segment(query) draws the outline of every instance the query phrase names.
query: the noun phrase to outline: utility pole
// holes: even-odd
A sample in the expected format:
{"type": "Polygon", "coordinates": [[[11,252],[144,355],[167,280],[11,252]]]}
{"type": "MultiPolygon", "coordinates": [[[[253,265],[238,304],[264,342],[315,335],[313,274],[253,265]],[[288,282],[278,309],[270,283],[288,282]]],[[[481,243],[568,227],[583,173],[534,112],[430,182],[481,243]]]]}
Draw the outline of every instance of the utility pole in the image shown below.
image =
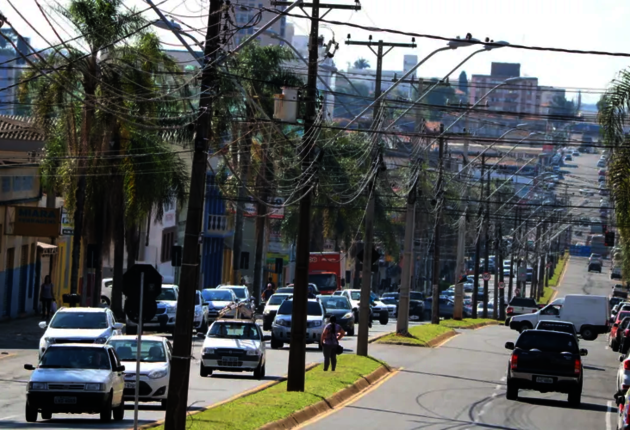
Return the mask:
{"type": "Polygon", "coordinates": [[[398,308],[398,312],[396,332],[403,335],[408,334],[409,306],[412,273],[414,261],[414,242],[417,184],[414,184],[409,192],[407,199],[405,234],[404,239],[403,262],[398,308]]]}
{"type": "Polygon", "coordinates": [[[440,228],[443,203],[443,175],[444,165],[443,161],[444,155],[444,125],[440,124],[438,177],[436,191],[436,215],[433,238],[434,246],[432,284],[432,324],[439,324],[439,299],[440,293],[439,288],[440,276],[440,228]]]}
{"type": "MultiPolygon", "coordinates": [[[[489,273],[489,222],[490,210],[489,212],[490,200],[489,198],[490,194],[490,186],[491,172],[489,168],[487,172],[486,189],[486,216],[484,222],[485,243],[484,264],[484,273],[489,273]]],[[[489,281],[484,279],[483,309],[483,318],[488,318],[488,299],[489,281]]],[[[496,260],[495,262],[495,277],[496,275],[496,260]]],[[[485,157],[484,160],[485,163],[485,157]]]]}
{"type": "MultiPolygon", "coordinates": [[[[383,169],[380,142],[378,143],[378,152],[374,155],[374,163],[380,166],[374,166],[378,169],[369,188],[369,199],[365,217],[365,228],[363,262],[361,291],[359,311],[359,327],[357,341],[357,356],[368,356],[368,345],[370,310],[370,299],[372,275],[373,232],[376,184],[378,173],[383,169]]],[[[375,88],[375,101],[372,122],[372,130],[377,131],[380,123],[381,105],[382,101],[378,100],[381,95],[382,73],[382,66],[383,58],[395,47],[416,48],[416,43],[391,43],[380,40],[374,44],[371,34],[368,41],[352,41],[349,34],[345,45],[366,46],[376,55],[377,61],[375,88]],[[376,52],[371,46],[376,46],[376,52]],[[390,49],[384,51],[385,46],[390,49]]]]}
{"type": "MultiPolygon", "coordinates": [[[[481,244],[481,237],[482,228],[480,224],[478,231],[475,248],[474,282],[472,302],[472,318],[478,318],[477,305],[478,307],[479,280],[481,244]]],[[[484,182],[485,166],[485,154],[482,154],[482,163],[480,179],[480,192],[481,196],[480,201],[483,201],[484,182]]],[[[483,212],[481,205],[479,208],[479,215],[481,216],[483,212]]]]}
{"type": "MultiPolygon", "coordinates": [[[[453,319],[457,320],[461,320],[463,316],[463,298],[464,300],[463,287],[460,281],[465,274],[465,249],[467,220],[467,210],[460,218],[458,226],[458,238],[456,264],[456,284],[455,299],[453,315],[453,319]]],[[[468,118],[467,114],[465,118],[464,139],[463,168],[468,164],[468,134],[467,130],[468,118]]],[[[465,186],[463,198],[466,200],[468,196],[468,188],[465,186]]]]}
{"type": "MultiPolygon", "coordinates": [[[[308,274],[310,251],[309,247],[312,194],[308,192],[300,201],[299,210],[298,233],[296,251],[296,262],[292,317],[292,322],[287,381],[287,391],[294,391],[303,392],[305,388],[305,376],[307,305],[308,274]]],[[[301,8],[312,7],[311,28],[309,38],[309,51],[305,106],[304,132],[301,153],[306,154],[302,163],[303,172],[308,170],[311,163],[312,147],[316,144],[313,138],[317,133],[313,132],[317,126],[315,122],[317,111],[317,84],[319,37],[319,22],[320,0],[313,0],[312,3],[302,3],[301,8]]],[[[361,6],[333,5],[328,4],[324,7],[331,9],[345,9],[360,10],[361,6]]],[[[286,6],[291,2],[275,1],[271,5],[286,6]]]]}
{"type": "MultiPolygon", "coordinates": [[[[202,67],[199,113],[195,125],[194,149],[189,193],[182,264],[180,292],[176,315],[177,324],[173,336],[173,350],[165,422],[165,430],[181,430],[186,428],[186,422],[191,356],[195,295],[199,286],[200,258],[199,236],[202,229],[202,224],[206,183],[207,160],[209,144],[213,139],[211,123],[217,81],[215,66],[202,67]]],[[[221,10],[224,4],[223,0],[210,0],[210,4],[203,60],[205,65],[212,64],[219,51],[219,37],[221,26],[221,10]]]]}
{"type": "Polygon", "coordinates": [[[514,270],[515,256],[515,252],[517,239],[516,238],[517,233],[516,229],[518,225],[518,219],[520,211],[518,205],[516,208],[516,214],[514,218],[514,227],[512,233],[512,237],[510,253],[511,257],[510,258],[510,272],[509,276],[508,297],[508,303],[512,300],[513,287],[514,270]]]}
{"type": "Polygon", "coordinates": [[[492,318],[496,320],[498,317],[498,312],[499,280],[500,274],[503,270],[503,264],[500,255],[500,245],[501,237],[499,231],[500,227],[500,223],[495,220],[494,223],[494,231],[495,237],[494,241],[495,259],[494,291],[493,303],[493,307],[492,318]]]}
{"type": "Polygon", "coordinates": [[[540,269],[539,265],[540,257],[539,255],[540,251],[540,246],[539,239],[541,239],[541,224],[540,222],[536,229],[536,244],[534,252],[535,257],[532,274],[532,283],[530,287],[530,298],[536,298],[538,293],[539,286],[540,272],[539,274],[540,269]]]}
{"type": "MultiPolygon", "coordinates": [[[[523,239],[525,246],[525,255],[524,260],[526,272],[529,264],[529,257],[528,224],[529,224],[527,219],[526,218],[524,229],[524,235],[523,239]]],[[[521,293],[521,297],[527,297],[526,292],[527,280],[524,280],[522,286],[521,293]]],[[[532,274],[532,280],[533,278],[533,272],[532,274]]],[[[530,283],[530,287],[531,289],[531,285],[530,283]]]]}
{"type": "MultiPolygon", "coordinates": [[[[502,223],[499,223],[498,228],[498,243],[496,255],[499,262],[501,262],[501,269],[499,278],[502,286],[499,290],[499,312],[498,317],[501,321],[505,319],[505,286],[503,266],[503,246],[502,223]]],[[[495,298],[495,317],[496,315],[496,300],[495,298]]]]}

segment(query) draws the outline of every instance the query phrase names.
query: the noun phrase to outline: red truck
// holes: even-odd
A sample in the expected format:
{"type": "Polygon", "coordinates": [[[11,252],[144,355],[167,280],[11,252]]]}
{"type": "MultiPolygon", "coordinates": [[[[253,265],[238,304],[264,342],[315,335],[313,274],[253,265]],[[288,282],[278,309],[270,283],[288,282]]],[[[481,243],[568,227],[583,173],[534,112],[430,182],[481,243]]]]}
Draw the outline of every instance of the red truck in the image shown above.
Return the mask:
{"type": "Polygon", "coordinates": [[[332,295],[338,289],[342,289],[342,265],[344,258],[343,254],[338,252],[316,252],[310,253],[309,264],[309,283],[316,284],[321,295],[332,295]]]}

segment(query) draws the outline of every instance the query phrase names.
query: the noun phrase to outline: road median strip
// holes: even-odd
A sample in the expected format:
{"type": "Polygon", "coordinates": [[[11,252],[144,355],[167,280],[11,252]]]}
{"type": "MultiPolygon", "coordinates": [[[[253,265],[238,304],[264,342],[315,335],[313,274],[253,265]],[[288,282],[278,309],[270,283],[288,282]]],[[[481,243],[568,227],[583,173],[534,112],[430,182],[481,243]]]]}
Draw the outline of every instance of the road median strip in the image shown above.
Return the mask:
{"type": "Polygon", "coordinates": [[[486,318],[479,318],[475,319],[469,318],[471,319],[455,320],[449,320],[443,321],[439,324],[445,327],[457,329],[476,329],[485,327],[491,325],[497,325],[501,323],[497,320],[486,318]]]}
{"type": "Polygon", "coordinates": [[[442,343],[452,337],[456,336],[458,333],[454,330],[443,325],[427,324],[409,327],[409,336],[399,335],[395,333],[390,333],[374,340],[374,343],[393,345],[399,345],[421,347],[433,347],[442,343]]]}
{"type": "MultiPolygon", "coordinates": [[[[289,429],[308,421],[323,413],[328,412],[377,382],[391,372],[391,368],[386,364],[370,357],[361,357],[349,354],[339,355],[336,372],[324,372],[321,364],[315,365],[306,371],[305,392],[286,392],[286,378],[234,397],[228,400],[188,414],[186,430],[211,430],[289,429]]],[[[146,425],[144,428],[163,428],[162,422],[146,425]]]]}

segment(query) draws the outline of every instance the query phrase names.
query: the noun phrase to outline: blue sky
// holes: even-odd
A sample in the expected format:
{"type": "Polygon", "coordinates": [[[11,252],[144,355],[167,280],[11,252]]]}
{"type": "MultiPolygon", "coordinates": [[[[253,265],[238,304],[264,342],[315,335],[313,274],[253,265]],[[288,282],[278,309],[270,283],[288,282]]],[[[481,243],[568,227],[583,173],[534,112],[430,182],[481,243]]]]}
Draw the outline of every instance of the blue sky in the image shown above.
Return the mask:
{"type": "MultiPolygon", "coordinates": [[[[630,14],[630,2],[615,0],[440,0],[360,0],[363,8],[360,12],[333,11],[326,18],[355,24],[452,37],[469,33],[480,40],[486,37],[525,45],[544,46],[622,52],[630,52],[630,26],[626,25],[630,14]]],[[[594,102],[618,71],[630,65],[630,59],[622,58],[526,51],[517,49],[505,48],[478,55],[462,68],[469,74],[488,74],[491,61],[520,62],[522,74],[538,77],[540,84],[572,88],[583,88],[583,101],[594,102]]],[[[371,33],[342,26],[326,26],[320,31],[328,39],[333,36],[342,44],[334,59],[340,69],[360,56],[373,60],[373,54],[366,48],[355,47],[351,50],[342,43],[350,32],[353,39],[365,39],[371,33]]],[[[419,74],[426,77],[442,75],[467,55],[466,48],[439,54],[422,66],[419,74]]],[[[384,69],[402,69],[403,54],[416,54],[421,58],[444,43],[427,39],[417,39],[417,50],[395,49],[385,58],[384,69]]],[[[181,15],[198,16],[208,8],[208,0],[167,0],[160,8],[181,15]]],[[[34,0],[14,0],[14,4],[26,15],[30,22],[50,40],[54,40],[54,34],[40,14],[34,0]]],[[[31,36],[38,48],[45,44],[23,20],[6,4],[1,10],[22,34],[31,36]]],[[[375,40],[410,42],[408,37],[383,33],[372,33],[375,40]]],[[[306,33],[309,27],[308,20],[295,19],[296,34],[306,33]]],[[[185,18],[186,22],[198,28],[205,26],[205,18],[185,18]]],[[[171,43],[177,42],[167,31],[158,30],[164,41],[171,43]]],[[[141,0],[127,0],[124,4],[143,8],[147,5],[141,0]]],[[[329,2],[352,4],[355,0],[325,0],[329,2]]],[[[154,18],[153,13],[147,13],[147,17],[154,18]]],[[[458,72],[452,78],[457,79],[458,72]]]]}

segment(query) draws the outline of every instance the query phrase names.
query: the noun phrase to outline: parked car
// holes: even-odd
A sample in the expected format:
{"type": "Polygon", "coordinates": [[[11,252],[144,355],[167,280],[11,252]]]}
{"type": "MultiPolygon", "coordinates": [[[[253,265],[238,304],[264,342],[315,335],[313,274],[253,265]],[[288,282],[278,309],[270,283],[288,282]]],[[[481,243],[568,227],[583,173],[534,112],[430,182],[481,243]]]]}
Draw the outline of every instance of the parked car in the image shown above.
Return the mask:
{"type": "Polygon", "coordinates": [[[244,303],[247,305],[251,306],[252,298],[250,294],[247,286],[225,285],[218,285],[217,289],[231,290],[235,295],[239,303],[244,303]]]}
{"type": "Polygon", "coordinates": [[[571,154],[567,154],[565,157],[565,161],[572,161],[573,159],[571,154]]]}
{"type": "Polygon", "coordinates": [[[352,311],[352,307],[348,299],[343,296],[320,295],[318,297],[324,308],[326,318],[330,318],[330,316],[335,316],[337,322],[349,336],[354,336],[355,332],[355,322],[354,314],[352,311]]]}
{"type": "MultiPolygon", "coordinates": [[[[157,331],[173,333],[176,323],[176,316],[179,293],[179,286],[171,284],[162,284],[161,293],[156,299],[157,305],[157,309],[156,314],[151,321],[143,323],[143,330],[150,331],[157,331]]],[[[128,316],[126,318],[126,334],[132,335],[137,334],[138,321],[128,316]]]]}
{"type": "Polygon", "coordinates": [[[400,293],[396,292],[388,292],[381,295],[381,300],[387,299],[391,299],[395,300],[396,303],[398,303],[400,293]]]}
{"type": "Polygon", "coordinates": [[[573,323],[577,331],[584,340],[595,340],[599,334],[607,333],[609,330],[609,317],[610,311],[608,305],[608,298],[604,296],[586,295],[566,295],[563,305],[551,304],[534,313],[524,315],[514,316],[510,322],[510,328],[518,331],[529,330],[536,326],[539,321],[547,320],[554,321],[565,321],[573,323]]]}
{"type": "Polygon", "coordinates": [[[122,334],[123,324],[116,322],[113,314],[109,309],[101,308],[86,308],[82,307],[72,308],[61,307],[54,315],[49,323],[43,321],[39,323],[39,327],[46,330],[40,340],[39,345],[39,354],[40,358],[50,346],[54,344],[77,343],[88,343],[105,344],[112,336],[122,334]]]}
{"type": "Polygon", "coordinates": [[[611,271],[610,279],[616,279],[621,280],[622,278],[622,269],[619,267],[614,267],[611,271]]]}
{"type": "Polygon", "coordinates": [[[267,331],[271,330],[272,324],[275,317],[280,306],[284,301],[289,299],[293,297],[293,294],[283,293],[275,293],[270,297],[265,306],[263,313],[263,330],[267,331]]]}
{"type": "MultiPolygon", "coordinates": [[[[220,312],[227,307],[236,303],[238,299],[232,290],[228,289],[205,289],[201,291],[204,302],[207,303],[207,308],[206,323],[208,326],[218,318],[220,312]]],[[[235,312],[234,310],[230,316],[234,316],[235,312]]]]}
{"type": "Polygon", "coordinates": [[[265,337],[259,327],[254,321],[233,319],[225,320],[219,319],[212,324],[207,334],[198,333],[198,337],[203,337],[204,341],[201,349],[200,372],[200,377],[207,377],[215,371],[242,372],[253,372],[254,379],[262,379],[265,375],[266,354],[265,341],[269,337],[265,337]]]}
{"type": "Polygon", "coordinates": [[[588,265],[588,272],[594,272],[601,273],[602,271],[602,265],[601,261],[593,261],[595,262],[590,262],[588,265]]]}
{"type": "MultiPolygon", "coordinates": [[[[440,298],[438,303],[439,309],[439,317],[444,318],[452,318],[454,309],[454,301],[447,299],[440,298]]],[[[430,298],[425,299],[424,304],[425,309],[431,311],[433,302],[432,297],[428,297],[430,298]]],[[[471,316],[465,307],[463,310],[463,315],[467,318],[471,316]]]]}
{"type": "MultiPolygon", "coordinates": [[[[168,392],[168,386],[171,368],[172,347],[167,339],[161,336],[142,336],[140,355],[140,373],[139,402],[160,402],[162,409],[166,408],[166,404],[168,392]]],[[[124,377],[124,399],[134,400],[135,395],[137,352],[137,336],[113,336],[108,342],[115,350],[121,363],[125,366],[124,377]]]]}
{"type": "Polygon", "coordinates": [[[104,278],[101,282],[101,304],[105,306],[111,306],[111,298],[113,282],[113,278],[104,278]]]}
{"type": "Polygon", "coordinates": [[[630,310],[620,310],[617,314],[612,324],[608,338],[608,343],[612,350],[617,352],[619,344],[618,343],[619,339],[618,334],[621,329],[622,334],[623,332],[622,321],[626,318],[630,317],[630,310]]]}
{"type": "Polygon", "coordinates": [[[616,331],[614,342],[610,342],[611,344],[611,348],[614,352],[618,351],[624,354],[627,352],[630,342],[628,341],[628,337],[630,334],[630,317],[626,317],[621,320],[616,331]],[[622,352],[625,350],[626,352],[622,352]]]}
{"type": "Polygon", "coordinates": [[[202,296],[201,291],[197,290],[195,292],[195,306],[194,313],[193,328],[197,330],[205,333],[208,329],[207,320],[208,306],[204,300],[202,296]]]}
{"type": "Polygon", "coordinates": [[[111,422],[112,415],[115,421],[123,421],[125,408],[123,395],[125,366],[119,360],[112,346],[104,344],[84,344],[69,343],[51,345],[44,353],[37,367],[26,363],[23,368],[33,371],[27,385],[25,416],[27,422],[36,422],[39,413],[43,419],[48,420],[52,418],[53,413],[100,414],[100,420],[105,423],[111,422]]]}
{"type": "Polygon", "coordinates": [[[578,349],[578,343],[572,334],[543,330],[526,330],[520,334],[516,342],[506,342],[505,348],[512,351],[508,364],[506,398],[513,401],[518,399],[519,390],[524,389],[542,392],[556,392],[567,393],[569,403],[573,406],[580,406],[583,383],[583,368],[581,356],[587,356],[587,349],[578,349]]]}
{"type": "MultiPolygon", "coordinates": [[[[389,312],[387,308],[383,303],[379,301],[377,296],[372,292],[370,296],[371,308],[371,312],[370,321],[379,320],[380,323],[384,325],[388,323],[389,319],[389,312]]],[[[345,290],[338,291],[334,294],[345,296],[351,303],[353,312],[355,313],[355,321],[359,322],[359,310],[360,306],[361,290],[357,289],[347,289],[345,290]]]]}
{"type": "Polygon", "coordinates": [[[394,318],[396,314],[396,311],[398,302],[394,298],[382,297],[381,296],[380,301],[387,307],[388,313],[390,318],[394,318]]]}
{"type": "MultiPolygon", "coordinates": [[[[289,343],[291,338],[292,321],[293,299],[283,301],[279,308],[272,325],[271,346],[275,350],[283,347],[284,343],[289,343]]],[[[325,312],[323,307],[319,300],[315,299],[309,299],[307,303],[307,316],[306,339],[306,344],[317,344],[321,350],[322,347],[321,342],[321,336],[325,323],[325,312]]]]}

